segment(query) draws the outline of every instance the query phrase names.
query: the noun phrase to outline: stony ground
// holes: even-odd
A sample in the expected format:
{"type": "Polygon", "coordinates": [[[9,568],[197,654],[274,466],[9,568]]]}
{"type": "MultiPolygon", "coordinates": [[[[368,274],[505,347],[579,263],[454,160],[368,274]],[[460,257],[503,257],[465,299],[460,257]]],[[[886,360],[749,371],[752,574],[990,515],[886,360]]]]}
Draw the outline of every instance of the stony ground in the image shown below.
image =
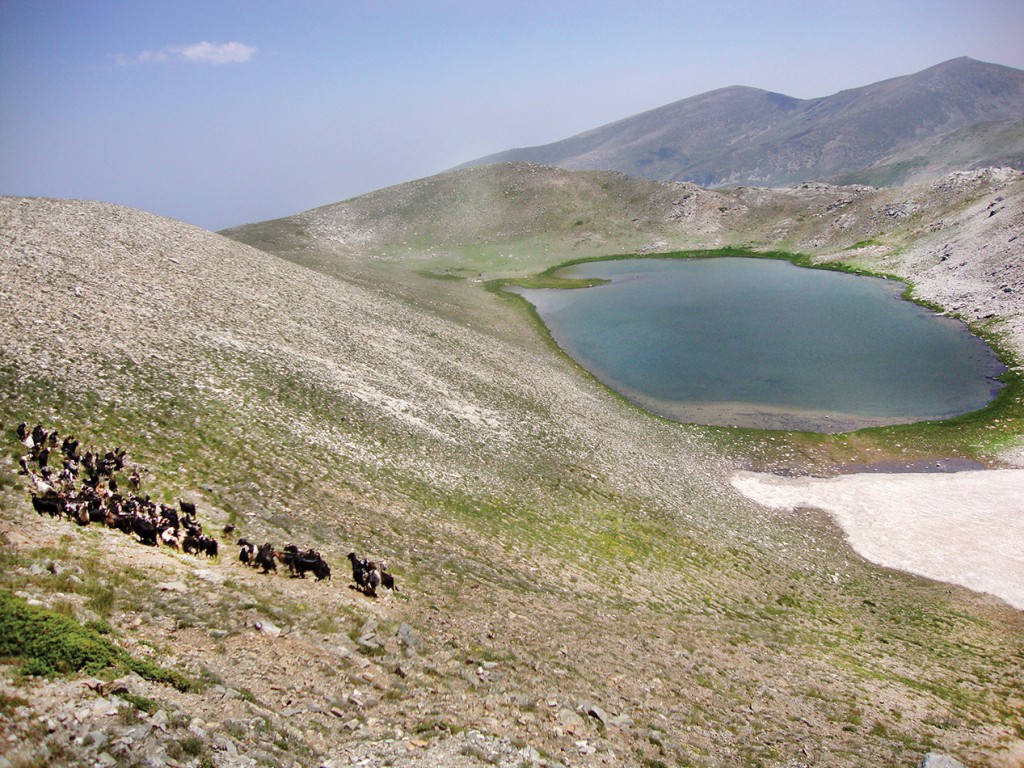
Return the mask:
{"type": "MultiPolygon", "coordinates": [[[[913,765],[930,749],[952,753],[969,765],[1012,765],[1024,737],[1022,615],[994,598],[872,566],[851,552],[829,520],[814,512],[777,513],[749,503],[728,485],[731,471],[758,462],[798,463],[772,436],[743,436],[654,420],[612,396],[558,354],[516,302],[483,292],[477,282],[435,279],[400,269],[390,255],[370,267],[343,253],[331,274],[314,272],[212,234],[142,213],[93,203],[2,198],[0,205],[0,333],[4,454],[0,466],[1,584],[28,600],[103,626],[120,646],[191,676],[197,687],[186,694],[141,677],[25,679],[13,663],[3,668],[0,759],[11,765],[788,765],[913,765]],[[260,574],[238,563],[230,546],[214,561],[145,546],[119,533],[35,515],[11,430],[19,420],[43,422],[98,446],[125,446],[154,497],[194,499],[209,530],[318,548],[335,569],[330,583],[260,574]],[[351,550],[388,561],[401,587],[374,600],[349,588],[344,556],[351,550]]],[[[1020,175],[980,172],[882,201],[863,190],[804,188],[773,197],[778,245],[800,240],[825,259],[828,221],[812,231],[796,214],[840,197],[864,198],[843,242],[843,257],[914,276],[921,294],[1005,327],[1019,350],[1021,189],[1020,175]],[[861,234],[898,218],[913,201],[913,248],[861,234]]],[[[769,193],[733,192],[767,206],[769,193]]]]}

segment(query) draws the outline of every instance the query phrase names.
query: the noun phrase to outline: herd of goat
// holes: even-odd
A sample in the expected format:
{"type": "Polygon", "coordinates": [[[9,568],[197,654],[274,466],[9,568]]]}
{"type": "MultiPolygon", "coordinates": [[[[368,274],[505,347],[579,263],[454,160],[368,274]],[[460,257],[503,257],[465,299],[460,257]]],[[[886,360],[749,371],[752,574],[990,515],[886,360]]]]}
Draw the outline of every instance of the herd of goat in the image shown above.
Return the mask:
{"type": "MultiPolygon", "coordinates": [[[[82,454],[80,441],[69,435],[59,442],[58,430],[49,430],[38,424],[30,430],[25,422],[16,427],[17,438],[27,451],[19,459],[22,473],[28,476],[33,487],[31,494],[33,508],[40,514],[49,514],[51,518],[66,518],[82,526],[98,523],[136,537],[143,544],[155,547],[162,544],[187,553],[215,557],[219,554],[218,540],[206,534],[196,516],[195,504],[178,498],[178,508],[152,501],[149,496],[139,494],[141,478],[137,467],[132,466],[125,481],[126,451],[122,449],[103,452],[87,450],[82,454]],[[121,488],[118,476],[131,487],[130,491],[121,488]]],[[[277,563],[284,565],[291,575],[304,578],[310,572],[317,580],[330,579],[331,571],[325,559],[313,549],[301,550],[292,543],[278,551],[270,541],[258,547],[245,538],[238,539],[241,562],[267,573],[277,573],[277,563]]],[[[397,587],[384,562],[376,563],[360,558],[353,552],[348,555],[352,568],[354,588],[371,597],[377,597],[377,588],[381,586],[397,591],[397,587]]],[[[233,534],[234,526],[226,525],[223,534],[233,534]]]]}

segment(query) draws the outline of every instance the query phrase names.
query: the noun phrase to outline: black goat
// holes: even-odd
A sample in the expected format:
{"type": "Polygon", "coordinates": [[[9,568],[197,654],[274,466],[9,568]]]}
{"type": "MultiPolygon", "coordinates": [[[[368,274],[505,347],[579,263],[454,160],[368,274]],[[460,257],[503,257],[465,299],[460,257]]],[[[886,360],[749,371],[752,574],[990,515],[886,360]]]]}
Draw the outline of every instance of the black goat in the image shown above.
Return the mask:
{"type": "Polygon", "coordinates": [[[386,571],[386,563],[381,560],[379,567],[380,577],[382,586],[393,591],[399,591],[394,579],[394,576],[386,571]]]}
{"type": "Polygon", "coordinates": [[[204,554],[210,557],[217,557],[219,549],[217,540],[200,533],[188,532],[185,536],[182,542],[182,550],[187,553],[198,554],[204,554]]]}
{"type": "Polygon", "coordinates": [[[367,583],[368,575],[368,564],[357,556],[354,551],[348,554],[347,557],[350,560],[352,568],[352,577],[358,589],[363,589],[367,583]]]}
{"type": "Polygon", "coordinates": [[[390,583],[389,588],[395,589],[393,577],[379,569],[377,563],[360,558],[353,552],[349,552],[348,558],[352,564],[354,587],[370,597],[377,597],[376,589],[384,582],[385,575],[390,583]]]}
{"type": "Polygon", "coordinates": [[[277,573],[277,554],[272,543],[268,542],[260,546],[257,551],[255,561],[255,565],[261,568],[263,574],[268,574],[271,570],[277,573]]]}
{"type": "Polygon", "coordinates": [[[157,546],[157,527],[156,522],[149,518],[138,515],[134,515],[131,519],[132,529],[143,544],[151,546],[157,546]]]}
{"type": "Polygon", "coordinates": [[[42,514],[49,514],[51,518],[59,516],[63,514],[66,508],[66,500],[58,495],[56,498],[44,498],[33,494],[31,497],[33,506],[37,513],[42,514]]]}
{"type": "Polygon", "coordinates": [[[239,559],[243,564],[255,567],[256,565],[256,548],[251,542],[244,538],[240,538],[237,543],[241,548],[239,555],[239,559]]]}
{"type": "Polygon", "coordinates": [[[330,579],[331,573],[329,566],[319,553],[311,550],[301,553],[295,553],[290,564],[295,574],[304,579],[306,572],[312,572],[317,580],[330,579]]]}

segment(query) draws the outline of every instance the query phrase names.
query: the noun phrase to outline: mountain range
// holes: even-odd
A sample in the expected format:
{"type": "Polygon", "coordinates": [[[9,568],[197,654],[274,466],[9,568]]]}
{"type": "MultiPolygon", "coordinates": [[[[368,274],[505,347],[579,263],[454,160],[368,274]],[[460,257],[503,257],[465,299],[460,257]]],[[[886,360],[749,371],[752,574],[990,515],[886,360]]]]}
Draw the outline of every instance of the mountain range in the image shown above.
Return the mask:
{"type": "Polygon", "coordinates": [[[1024,71],[961,56],[919,72],[812,99],[801,99],[752,87],[732,86],[693,96],[547,145],[507,150],[466,163],[470,166],[513,161],[526,161],[571,169],[612,170],[649,179],[694,182],[705,187],[738,186],[784,186],[811,180],[891,186],[933,178],[949,172],[997,165],[1024,168],[1024,71]]]}

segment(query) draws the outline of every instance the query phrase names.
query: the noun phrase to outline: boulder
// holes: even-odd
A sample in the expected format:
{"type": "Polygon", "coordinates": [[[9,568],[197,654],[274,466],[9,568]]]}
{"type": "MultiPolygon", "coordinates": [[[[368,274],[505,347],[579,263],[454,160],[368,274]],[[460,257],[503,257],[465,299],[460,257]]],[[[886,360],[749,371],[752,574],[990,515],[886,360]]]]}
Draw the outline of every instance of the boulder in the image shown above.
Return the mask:
{"type": "Polygon", "coordinates": [[[962,763],[951,756],[936,752],[932,752],[925,755],[920,762],[918,768],[966,768],[962,763]]]}

